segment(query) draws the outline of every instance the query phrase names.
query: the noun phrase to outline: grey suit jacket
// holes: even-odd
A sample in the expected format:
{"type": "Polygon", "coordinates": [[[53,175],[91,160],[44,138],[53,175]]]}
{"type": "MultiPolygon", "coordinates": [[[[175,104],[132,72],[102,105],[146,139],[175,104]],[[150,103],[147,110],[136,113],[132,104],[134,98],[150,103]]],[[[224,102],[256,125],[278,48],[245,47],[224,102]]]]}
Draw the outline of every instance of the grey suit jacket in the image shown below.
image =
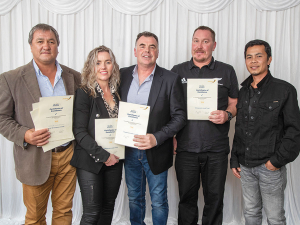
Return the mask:
{"type": "MultiPolygon", "coordinates": [[[[45,183],[49,176],[51,168],[52,151],[44,153],[42,149],[32,145],[29,145],[27,149],[23,148],[24,137],[25,133],[28,129],[35,128],[29,112],[32,110],[32,103],[38,102],[41,95],[38,83],[32,61],[28,64],[18,68],[4,73],[0,75],[0,133],[6,138],[14,143],[14,155],[16,175],[18,180],[23,183],[29,185],[39,185],[45,183]]],[[[61,65],[62,71],[62,79],[63,79],[67,95],[73,95],[80,84],[80,73],[65,66],[61,65]]]]}

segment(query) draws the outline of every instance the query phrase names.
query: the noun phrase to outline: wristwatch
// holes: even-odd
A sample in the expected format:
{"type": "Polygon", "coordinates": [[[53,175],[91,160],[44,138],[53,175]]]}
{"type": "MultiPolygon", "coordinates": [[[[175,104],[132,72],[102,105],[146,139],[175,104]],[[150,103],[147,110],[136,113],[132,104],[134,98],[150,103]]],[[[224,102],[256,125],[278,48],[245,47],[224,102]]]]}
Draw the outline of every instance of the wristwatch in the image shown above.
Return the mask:
{"type": "Polygon", "coordinates": [[[24,141],[23,144],[24,149],[27,149],[28,147],[28,143],[24,141]]]}
{"type": "Polygon", "coordinates": [[[228,115],[228,120],[226,121],[230,121],[233,117],[231,112],[227,111],[226,111],[228,115]]]}

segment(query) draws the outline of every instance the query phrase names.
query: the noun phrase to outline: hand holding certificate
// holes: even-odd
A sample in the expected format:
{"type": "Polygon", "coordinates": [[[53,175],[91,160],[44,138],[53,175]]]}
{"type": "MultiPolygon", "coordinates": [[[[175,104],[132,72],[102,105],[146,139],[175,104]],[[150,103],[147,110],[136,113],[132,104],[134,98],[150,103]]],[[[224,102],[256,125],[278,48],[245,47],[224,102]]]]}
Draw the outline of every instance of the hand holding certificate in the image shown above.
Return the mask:
{"type": "Polygon", "coordinates": [[[133,141],[134,137],[134,135],[146,135],[147,131],[149,116],[150,111],[150,107],[148,106],[141,105],[130,103],[120,101],[119,106],[119,112],[117,128],[116,134],[115,143],[135,148],[137,147],[133,144],[137,143],[133,141]]]}
{"type": "Polygon", "coordinates": [[[95,139],[97,143],[97,144],[110,153],[115,155],[119,157],[119,159],[124,159],[125,157],[125,146],[121,145],[115,143],[115,137],[118,119],[114,118],[110,118],[108,119],[95,119],[95,139]]]}
{"type": "Polygon", "coordinates": [[[210,112],[217,110],[218,90],[218,79],[187,79],[187,102],[188,120],[209,120],[210,112]]]}
{"type": "Polygon", "coordinates": [[[33,104],[33,109],[30,113],[35,126],[35,130],[39,130],[44,128],[48,128],[51,133],[51,137],[48,139],[48,143],[42,146],[44,151],[47,151],[70,141],[74,139],[72,129],[73,107],[73,95],[66,96],[44,97],[41,97],[39,102],[33,104]]]}

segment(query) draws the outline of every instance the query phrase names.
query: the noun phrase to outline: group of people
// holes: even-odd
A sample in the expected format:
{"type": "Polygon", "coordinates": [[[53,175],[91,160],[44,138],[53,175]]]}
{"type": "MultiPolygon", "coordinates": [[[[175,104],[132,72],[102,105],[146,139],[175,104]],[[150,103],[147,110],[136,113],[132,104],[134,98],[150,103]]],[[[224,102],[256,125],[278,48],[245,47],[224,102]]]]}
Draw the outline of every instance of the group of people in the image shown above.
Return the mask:
{"type": "Polygon", "coordinates": [[[202,225],[221,225],[223,218],[223,203],[224,189],[228,165],[228,155],[230,151],[228,134],[231,119],[236,116],[235,133],[230,162],[230,167],[234,175],[241,179],[244,203],[244,213],[246,225],[261,224],[263,206],[270,225],[286,224],[284,205],[284,190],[287,182],[285,165],[297,158],[300,148],[300,115],[296,90],[291,84],[273,77],[268,69],[272,60],[271,47],[266,41],[254,40],[246,44],[244,53],[246,66],[251,75],[242,83],[240,91],[234,68],[230,65],[215,60],[212,54],[216,47],[215,33],[210,27],[202,26],[195,29],[192,38],[191,60],[174,66],[170,71],[155,64],[159,54],[159,42],[156,35],[146,31],[138,34],[135,43],[134,54],[137,59],[137,64],[120,70],[112,50],[104,46],[97,47],[89,53],[81,74],[57,62],[59,35],[53,27],[46,24],[38,24],[30,30],[28,41],[34,59],[26,65],[4,73],[0,77],[0,133],[14,144],[14,153],[16,176],[23,185],[23,199],[26,209],[25,224],[46,224],[45,216],[50,191],[53,209],[52,225],[70,225],[72,221],[72,202],[75,189],[77,176],[82,198],[83,212],[80,224],[111,224],[115,201],[121,184],[123,164],[128,192],[131,225],[144,225],[146,178],[149,188],[152,205],[152,220],[154,225],[167,225],[168,213],[167,182],[168,170],[173,164],[173,154],[176,154],[175,166],[179,189],[178,225],[196,225],[198,221],[198,193],[201,182],[203,187],[204,205],[202,220],[202,225]],[[124,161],[99,146],[95,140],[95,120],[103,118],[117,118],[119,101],[150,106],[150,111],[147,135],[134,135],[135,148],[126,147],[124,161]],[[40,146],[47,144],[51,135],[48,129],[35,130],[30,114],[32,103],[39,102],[39,97],[61,96],[75,95],[73,114],[73,130],[75,141],[66,143],[44,153],[40,146]],[[218,80],[218,110],[211,112],[208,120],[187,120],[187,79],[202,79],[214,78],[218,80]]]}

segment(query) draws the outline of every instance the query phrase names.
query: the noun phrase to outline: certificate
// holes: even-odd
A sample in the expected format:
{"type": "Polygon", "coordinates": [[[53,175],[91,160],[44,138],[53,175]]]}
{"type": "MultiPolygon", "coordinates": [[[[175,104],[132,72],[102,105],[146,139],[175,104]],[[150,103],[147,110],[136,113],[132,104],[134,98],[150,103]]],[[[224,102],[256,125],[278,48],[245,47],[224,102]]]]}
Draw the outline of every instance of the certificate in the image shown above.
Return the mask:
{"type": "Polygon", "coordinates": [[[43,97],[40,98],[40,102],[32,104],[33,109],[30,113],[36,130],[42,129],[47,127],[51,133],[51,137],[47,140],[50,141],[45,145],[42,146],[44,152],[71,141],[74,140],[72,129],[73,104],[73,103],[73,95],[67,96],[43,97]]]}
{"type": "Polygon", "coordinates": [[[119,159],[124,159],[125,157],[125,146],[121,145],[115,143],[115,136],[117,127],[117,123],[118,119],[116,118],[110,118],[108,119],[95,119],[95,139],[97,143],[97,144],[110,153],[115,155],[119,157],[119,159]]]}
{"type": "Polygon", "coordinates": [[[188,120],[209,120],[208,118],[211,112],[217,110],[218,90],[218,79],[187,79],[187,102],[188,120]]]}
{"type": "MultiPolygon", "coordinates": [[[[36,130],[46,128],[48,128],[51,135],[48,141],[54,141],[71,138],[73,134],[72,132],[73,110],[73,95],[68,95],[66,96],[45,97],[41,97],[38,107],[38,114],[39,120],[38,127],[35,128],[36,130]]],[[[37,109],[35,108],[33,111],[37,109]]]]}
{"type": "Polygon", "coordinates": [[[117,127],[115,142],[115,143],[127,146],[137,148],[134,145],[135,142],[133,141],[134,135],[146,135],[147,131],[149,116],[150,111],[150,107],[142,105],[124,102],[120,101],[119,106],[119,111],[117,127]]]}

